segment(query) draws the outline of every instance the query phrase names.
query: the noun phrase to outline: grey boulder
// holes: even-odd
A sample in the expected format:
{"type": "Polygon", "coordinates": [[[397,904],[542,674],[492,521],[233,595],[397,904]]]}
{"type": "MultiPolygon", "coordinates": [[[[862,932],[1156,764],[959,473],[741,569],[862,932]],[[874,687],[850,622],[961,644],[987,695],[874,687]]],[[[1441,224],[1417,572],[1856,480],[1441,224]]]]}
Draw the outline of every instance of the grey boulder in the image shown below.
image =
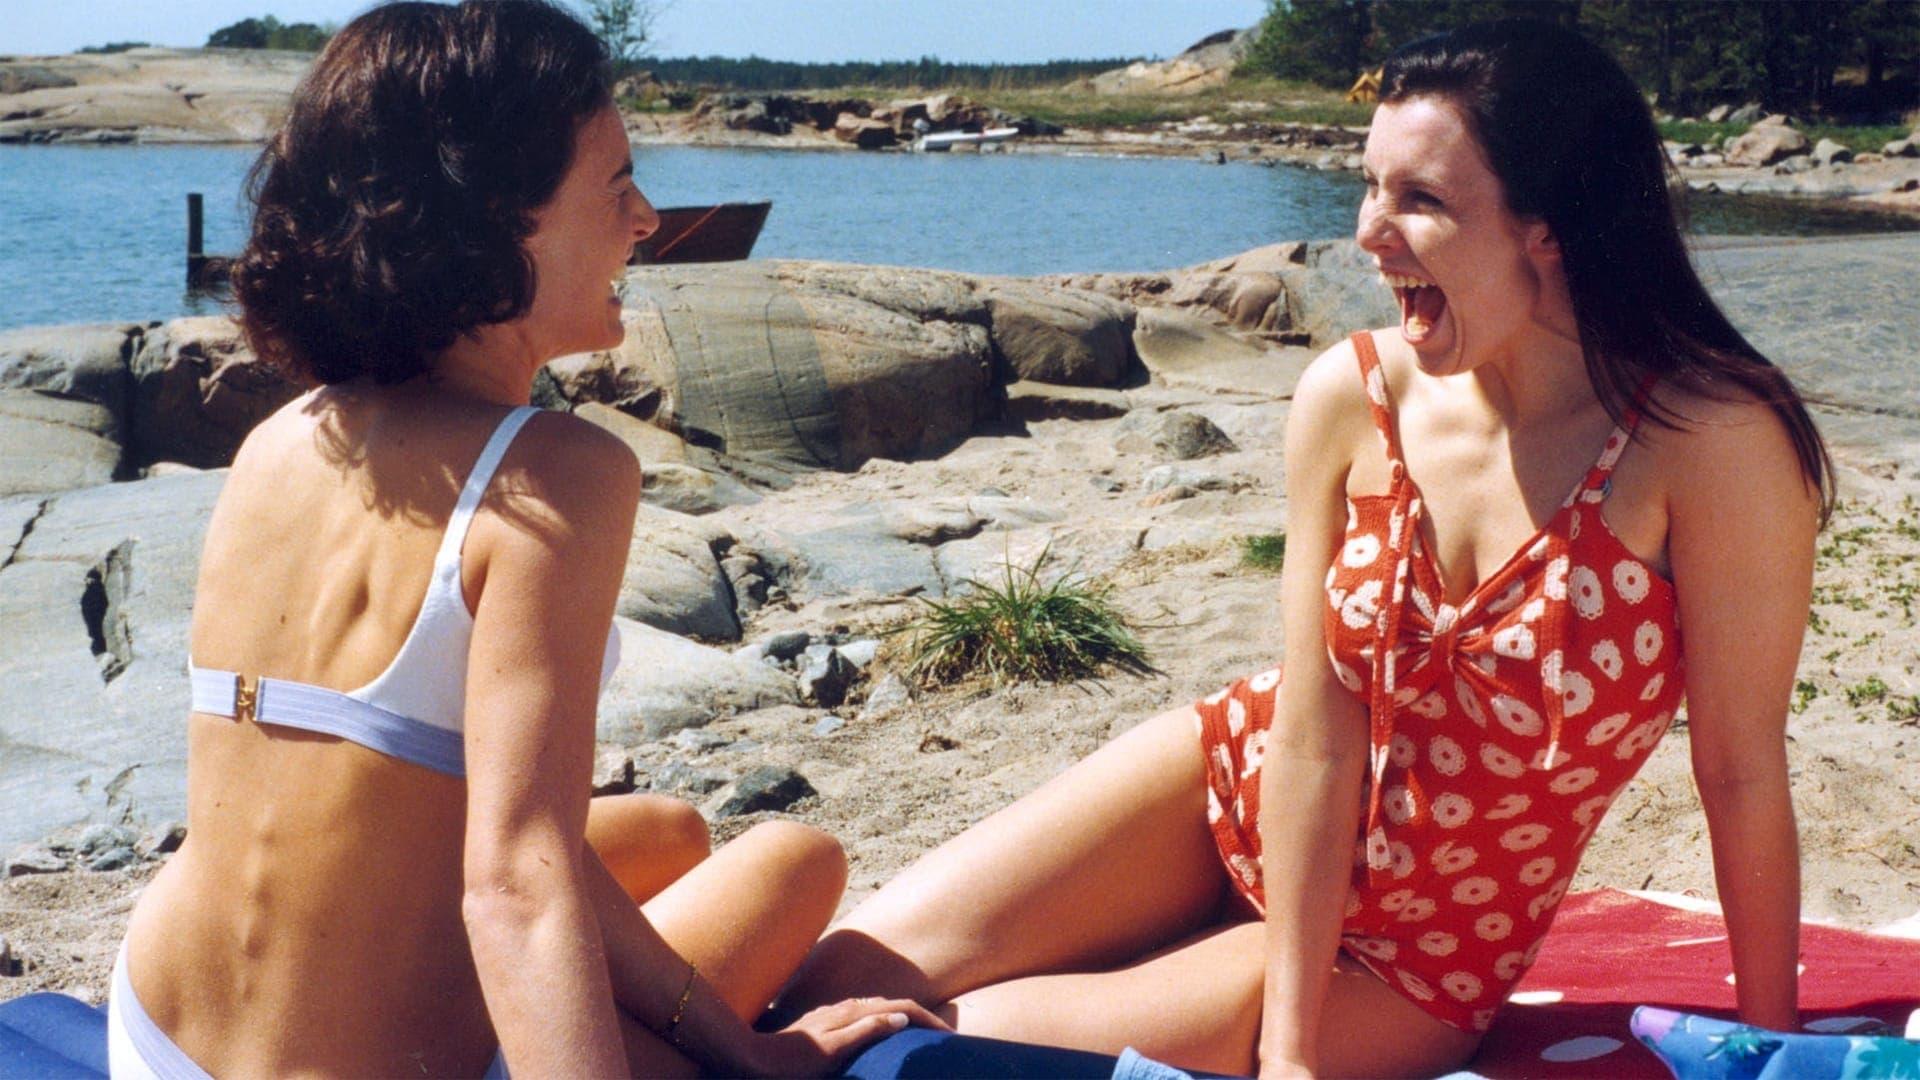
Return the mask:
{"type": "Polygon", "coordinates": [[[601,741],[629,745],[686,728],[701,727],[722,716],[773,705],[798,703],[798,691],[793,678],[753,658],[737,656],[625,618],[615,618],[622,643],[621,662],[599,705],[598,737],[601,741]]]}

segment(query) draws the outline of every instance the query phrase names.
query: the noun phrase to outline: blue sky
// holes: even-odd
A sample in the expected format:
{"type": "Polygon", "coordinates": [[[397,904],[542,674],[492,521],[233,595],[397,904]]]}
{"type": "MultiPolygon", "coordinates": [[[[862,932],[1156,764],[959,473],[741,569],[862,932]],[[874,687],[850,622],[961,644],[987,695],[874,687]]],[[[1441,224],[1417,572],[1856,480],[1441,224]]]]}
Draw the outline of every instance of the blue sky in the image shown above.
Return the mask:
{"type": "MultiPolygon", "coordinates": [[[[758,56],[801,61],[909,59],[927,55],[963,62],[1030,62],[1060,58],[1173,55],[1210,32],[1256,24],[1267,7],[1265,0],[676,0],[659,19],[658,34],[664,55],[758,56]]],[[[180,46],[201,46],[212,31],[244,18],[272,14],[284,22],[342,22],[369,5],[365,0],[0,0],[0,54],[65,53],[86,45],[125,40],[180,46]]]]}

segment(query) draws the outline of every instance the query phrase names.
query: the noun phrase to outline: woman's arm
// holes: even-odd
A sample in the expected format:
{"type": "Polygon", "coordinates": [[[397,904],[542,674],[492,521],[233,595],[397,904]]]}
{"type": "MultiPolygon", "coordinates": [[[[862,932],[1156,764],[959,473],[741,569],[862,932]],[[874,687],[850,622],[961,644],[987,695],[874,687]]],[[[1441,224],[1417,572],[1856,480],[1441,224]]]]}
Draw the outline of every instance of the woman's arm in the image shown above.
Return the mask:
{"type": "Polygon", "coordinates": [[[806,1075],[824,1072],[849,1052],[900,1026],[903,1015],[935,1026],[940,1022],[914,1003],[874,1000],[817,1009],[784,1033],[757,1034],[700,978],[682,1008],[691,969],[648,921],[584,841],[601,659],[626,559],[641,482],[632,452],[597,430],[558,419],[535,418],[518,438],[491,496],[494,513],[466,546],[486,567],[470,654],[466,735],[468,782],[465,915],[486,1002],[508,1062],[517,1074],[625,1075],[628,1067],[614,1005],[659,1033],[673,1026],[674,1041],[697,1061],[727,1075],[806,1075]]]}
{"type": "Polygon", "coordinates": [[[1670,554],[1686,661],[1687,709],[1693,771],[1710,832],[1717,887],[1729,930],[1740,1015],[1744,1021],[1779,1031],[1797,1028],[1797,951],[1799,916],[1799,861],[1785,750],[1785,722],[1809,608],[1819,506],[1817,494],[1806,484],[1783,424],[1764,405],[1744,402],[1689,405],[1704,421],[1673,440],[1666,454],[1670,554]]]}
{"type": "Polygon", "coordinates": [[[516,1074],[615,1076],[628,1072],[600,928],[592,902],[594,855],[584,842],[600,664],[626,558],[640,486],[639,466],[626,447],[568,419],[543,416],[531,420],[513,444],[487,499],[491,514],[477,520],[465,554],[484,568],[469,656],[465,737],[468,794],[463,912],[486,1004],[507,1060],[516,1074]]]}
{"type": "Polygon", "coordinates": [[[1325,576],[1344,536],[1346,476],[1352,461],[1356,417],[1362,429],[1370,422],[1351,344],[1343,343],[1320,356],[1303,375],[1295,391],[1286,433],[1288,524],[1281,601],[1287,663],[1263,764],[1259,828],[1262,839],[1268,953],[1259,1050],[1263,1077],[1311,1071],[1317,1067],[1319,1020],[1335,957],[1351,872],[1367,746],[1365,708],[1336,682],[1327,658],[1323,624],[1325,576]]]}
{"type": "Polygon", "coordinates": [[[809,1076],[827,1073],[861,1047],[912,1022],[941,1029],[947,1026],[914,1001],[874,998],[846,1001],[813,1010],[780,1032],[760,1033],[743,1021],[703,977],[699,977],[659,934],[595,855],[589,852],[594,904],[607,946],[606,960],[616,1001],[641,1023],[664,1034],[676,1014],[681,1016],[672,1040],[685,1054],[719,1074],[734,1076],[809,1076]]]}

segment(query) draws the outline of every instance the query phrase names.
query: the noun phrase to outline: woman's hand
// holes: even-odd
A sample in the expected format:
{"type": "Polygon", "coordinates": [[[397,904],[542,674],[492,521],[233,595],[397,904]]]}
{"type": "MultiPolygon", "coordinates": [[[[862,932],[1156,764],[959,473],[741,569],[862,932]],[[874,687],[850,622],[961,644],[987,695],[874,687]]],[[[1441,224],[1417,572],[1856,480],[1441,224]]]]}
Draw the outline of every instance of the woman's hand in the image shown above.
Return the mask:
{"type": "Polygon", "coordinates": [[[949,1031],[949,1026],[918,1003],[907,999],[857,998],[815,1008],[781,1030],[759,1036],[750,1058],[757,1074],[767,1076],[824,1076],[838,1071],[838,1067],[864,1047],[911,1024],[949,1031]]]}

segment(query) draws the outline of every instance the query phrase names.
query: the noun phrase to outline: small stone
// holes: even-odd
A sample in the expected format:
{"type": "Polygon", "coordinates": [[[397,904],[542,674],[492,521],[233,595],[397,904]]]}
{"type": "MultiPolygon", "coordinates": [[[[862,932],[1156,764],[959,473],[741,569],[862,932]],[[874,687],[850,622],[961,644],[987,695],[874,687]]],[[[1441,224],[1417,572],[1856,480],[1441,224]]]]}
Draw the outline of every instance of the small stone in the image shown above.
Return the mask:
{"type": "Polygon", "coordinates": [[[728,579],[734,591],[736,608],[740,613],[750,613],[760,608],[766,602],[769,583],[762,573],[759,560],[743,555],[734,554],[720,560],[721,569],[728,579]]]}
{"type": "Polygon", "coordinates": [[[838,715],[828,714],[820,719],[812,728],[812,734],[816,737],[826,737],[835,733],[845,726],[846,720],[838,715]]]}
{"type": "Polygon", "coordinates": [[[716,817],[730,817],[755,812],[784,810],[800,800],[817,793],[812,785],[796,771],[782,766],[763,765],[755,768],[735,783],[733,792],[722,801],[716,812],[716,817]]]}
{"type": "Polygon", "coordinates": [[[1850,162],[1854,157],[1852,149],[1831,139],[1823,138],[1816,143],[1812,151],[1812,157],[1818,164],[1829,165],[1838,162],[1850,162]]]}
{"type": "Polygon", "coordinates": [[[1119,481],[1111,477],[1101,476],[1096,475],[1089,478],[1090,485],[1097,490],[1107,493],[1116,493],[1124,490],[1124,485],[1119,481]]]}
{"type": "Polygon", "coordinates": [[[13,954],[11,944],[4,935],[0,935],[0,977],[15,976],[18,972],[13,954]]]}
{"type": "Polygon", "coordinates": [[[895,672],[888,672],[873,686],[858,717],[862,723],[883,720],[897,713],[911,703],[911,690],[904,680],[895,672]]]}
{"type": "Polygon", "coordinates": [[[119,826],[104,824],[94,824],[82,831],[75,845],[76,850],[82,855],[95,855],[108,850],[123,847],[131,847],[135,842],[135,836],[132,830],[119,826]]]}
{"type": "Polygon", "coordinates": [[[59,856],[43,847],[36,846],[17,853],[6,865],[6,876],[10,878],[24,875],[61,872],[68,868],[66,861],[59,856]]]}
{"type": "Polygon", "coordinates": [[[635,764],[631,753],[620,747],[600,748],[596,753],[591,790],[594,796],[613,795],[631,793],[635,788],[635,764]]]}
{"type": "Polygon", "coordinates": [[[183,822],[169,820],[161,823],[155,827],[149,837],[147,847],[150,855],[170,854],[181,847],[187,835],[187,827],[183,822]]]}
{"type": "Polygon", "coordinates": [[[1166,464],[1150,469],[1144,475],[1143,480],[1146,491],[1153,492],[1177,486],[1184,486],[1197,490],[1220,490],[1232,487],[1234,483],[1226,477],[1202,471],[1193,467],[1176,464],[1166,464]]]}
{"type": "Polygon", "coordinates": [[[1151,446],[1163,456],[1179,460],[1188,460],[1238,449],[1231,439],[1206,417],[1196,413],[1177,410],[1156,416],[1147,425],[1145,433],[1151,446]]]}
{"type": "Polygon", "coordinates": [[[734,656],[747,660],[764,660],[768,659],[764,642],[753,642],[741,646],[733,651],[734,656]]]}
{"type": "Polygon", "coordinates": [[[989,498],[1004,498],[1009,497],[1007,492],[997,487],[992,486],[988,486],[980,489],[978,493],[980,497],[989,498]]]}
{"type": "Polygon", "coordinates": [[[1884,158],[1914,157],[1920,157],[1920,138],[1909,137],[1885,143],[1880,152],[1884,158]]]}
{"type": "Polygon", "coordinates": [[[1195,497],[1200,491],[1190,485],[1178,484],[1149,493],[1140,502],[1141,507],[1155,507],[1195,497]]]}
{"type": "Polygon", "coordinates": [[[692,752],[705,752],[715,750],[729,745],[733,741],[723,735],[702,729],[687,728],[676,731],[667,741],[683,749],[692,752]]]}
{"type": "Polygon", "coordinates": [[[122,870],[137,864],[140,860],[137,852],[132,846],[119,846],[107,850],[93,857],[87,864],[88,871],[102,872],[122,870]]]}
{"type": "Polygon", "coordinates": [[[706,770],[697,769],[681,761],[672,761],[654,773],[649,786],[651,790],[673,794],[705,795],[724,787],[729,780],[726,776],[706,770]]]}
{"type": "Polygon", "coordinates": [[[792,661],[807,649],[812,639],[810,634],[804,630],[793,630],[774,633],[762,641],[765,654],[781,662],[792,661]]]}
{"type": "Polygon", "coordinates": [[[844,643],[836,647],[841,654],[858,668],[864,668],[871,664],[877,655],[881,644],[878,639],[861,639],[844,643]]]}
{"type": "Polygon", "coordinates": [[[828,708],[839,705],[845,698],[846,692],[858,676],[859,669],[836,648],[816,646],[808,649],[797,676],[803,700],[828,708]]]}

